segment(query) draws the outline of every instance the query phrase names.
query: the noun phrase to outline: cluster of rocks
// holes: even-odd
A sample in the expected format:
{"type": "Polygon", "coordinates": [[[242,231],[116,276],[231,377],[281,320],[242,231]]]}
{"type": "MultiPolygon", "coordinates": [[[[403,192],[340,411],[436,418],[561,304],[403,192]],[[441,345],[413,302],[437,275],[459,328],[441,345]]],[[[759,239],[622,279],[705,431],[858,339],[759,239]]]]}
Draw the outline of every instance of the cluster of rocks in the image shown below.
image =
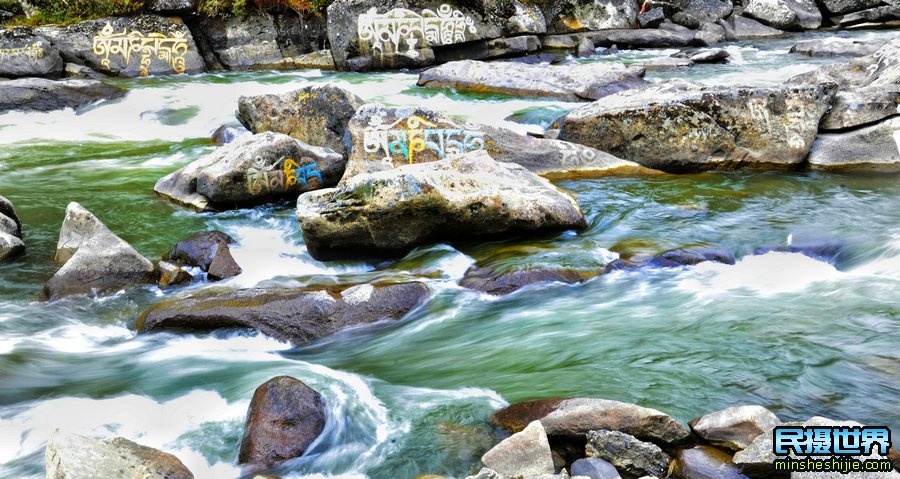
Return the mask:
{"type": "Polygon", "coordinates": [[[25,249],[25,244],[22,239],[22,226],[12,202],[0,195],[0,261],[10,259],[24,253],[25,249]]]}
{"type": "MultiPolygon", "coordinates": [[[[482,455],[483,469],[466,479],[503,479],[507,478],[546,479],[626,479],[671,477],[678,479],[756,479],[780,477],[774,468],[773,429],[783,424],[776,415],[764,407],[755,405],[732,407],[691,420],[687,427],[662,411],[618,401],[592,398],[570,398],[533,401],[511,405],[495,413],[490,422],[513,434],[482,455]]],[[[860,426],[853,422],[840,422],[815,416],[804,423],[785,423],[807,426],[860,426]]],[[[866,473],[851,473],[843,477],[868,477],[866,473]]],[[[900,477],[900,473],[890,472],[882,477],[900,477]]],[[[796,477],[806,477],[796,472],[796,477]]]]}
{"type": "MultiPolygon", "coordinates": [[[[329,418],[325,398],[300,380],[287,376],[278,376],[260,385],[253,394],[248,411],[238,457],[238,464],[244,465],[251,471],[263,470],[303,455],[322,433],[329,418]]],[[[111,477],[153,479],[194,479],[193,473],[174,455],[141,445],[121,437],[102,440],[58,430],[49,438],[45,451],[46,478],[51,479],[90,479],[100,477],[111,477]]]]}

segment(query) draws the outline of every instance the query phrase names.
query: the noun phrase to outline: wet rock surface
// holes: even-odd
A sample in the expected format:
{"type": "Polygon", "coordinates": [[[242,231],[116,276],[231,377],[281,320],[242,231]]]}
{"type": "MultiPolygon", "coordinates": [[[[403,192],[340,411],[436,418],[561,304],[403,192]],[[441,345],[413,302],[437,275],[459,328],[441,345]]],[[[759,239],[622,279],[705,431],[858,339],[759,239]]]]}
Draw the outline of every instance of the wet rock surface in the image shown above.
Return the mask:
{"type": "Polygon", "coordinates": [[[558,268],[534,268],[515,270],[503,272],[497,272],[489,268],[471,267],[459,282],[460,286],[498,296],[512,293],[520,289],[531,285],[551,283],[560,283],[571,284],[580,283],[600,273],[594,272],[558,268]]]}
{"type": "Polygon", "coordinates": [[[639,440],[633,436],[619,431],[601,430],[588,432],[587,437],[586,454],[590,457],[598,457],[609,462],[618,469],[634,477],[641,477],[647,475],[663,476],[667,473],[669,464],[672,458],[663,452],[659,447],[652,443],[639,440]]]}
{"type": "Polygon", "coordinates": [[[13,205],[7,198],[0,196],[0,261],[6,261],[24,253],[25,249],[25,245],[22,239],[22,226],[15,209],[13,205]]]}
{"type": "Polygon", "coordinates": [[[98,477],[98,472],[106,477],[114,471],[122,474],[118,477],[139,477],[143,479],[193,479],[193,475],[177,457],[133,442],[123,438],[100,440],[63,432],[57,430],[50,439],[45,451],[46,475],[47,479],[92,479],[98,477]]]}
{"type": "Polygon", "coordinates": [[[745,449],[756,437],[781,424],[781,422],[774,413],[763,407],[754,405],[752,406],[738,406],[711,413],[695,419],[689,423],[693,432],[706,441],[723,449],[734,451],[745,449]]]}
{"type": "Polygon", "coordinates": [[[71,79],[67,80],[53,80],[38,78],[23,78],[15,80],[0,81],[0,113],[12,110],[33,111],[50,111],[68,108],[77,109],[100,101],[118,98],[125,95],[125,90],[96,80],[71,79]]]}

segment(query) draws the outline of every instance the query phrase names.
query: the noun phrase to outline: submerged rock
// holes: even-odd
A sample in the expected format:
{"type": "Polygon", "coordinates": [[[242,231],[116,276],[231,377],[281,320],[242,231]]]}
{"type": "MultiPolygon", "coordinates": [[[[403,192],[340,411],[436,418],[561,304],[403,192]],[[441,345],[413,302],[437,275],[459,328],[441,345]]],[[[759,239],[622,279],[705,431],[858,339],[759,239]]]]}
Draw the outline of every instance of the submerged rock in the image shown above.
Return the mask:
{"type": "Polygon", "coordinates": [[[696,265],[703,262],[710,261],[731,265],[735,264],[735,258],[732,252],[721,249],[706,247],[689,247],[667,251],[658,255],[645,264],[650,267],[665,268],[696,265]]]}
{"type": "Polygon", "coordinates": [[[462,120],[425,108],[390,108],[375,104],[368,104],[359,109],[347,126],[353,147],[343,179],[346,180],[360,174],[386,170],[412,163],[423,163],[440,160],[454,154],[485,150],[496,161],[516,163],[537,174],[548,176],[593,176],[626,172],[630,174],[658,174],[633,162],[623,160],[589,147],[552,139],[537,138],[519,134],[511,130],[462,120]]]}
{"type": "Polygon", "coordinates": [[[178,264],[165,261],[160,261],[157,265],[160,275],[159,285],[162,287],[172,286],[190,281],[192,276],[189,272],[184,269],[178,264]]]}
{"type": "Polygon", "coordinates": [[[731,455],[721,450],[709,446],[702,445],[689,449],[683,449],[678,451],[675,458],[672,476],[677,479],[748,479],[733,463],[731,459],[731,455]]]}
{"type": "Polygon", "coordinates": [[[797,167],[803,163],[816,136],[820,119],[829,109],[835,90],[834,85],[764,88],[732,87],[701,87],[680,83],[671,83],[611,95],[572,111],[557,121],[560,129],[559,139],[583,144],[650,167],[670,171],[679,171],[774,166],[784,168],[797,167]]]}
{"type": "Polygon", "coordinates": [[[691,436],[687,428],[667,414],[654,409],[617,401],[593,398],[568,398],[539,400],[513,404],[495,413],[490,422],[512,432],[520,431],[531,421],[540,420],[548,435],[575,438],[584,438],[589,431],[605,429],[624,432],[642,439],[665,445],[681,444],[691,436]]]}
{"type": "Polygon", "coordinates": [[[193,479],[193,475],[178,458],[170,454],[137,444],[124,438],[100,440],[63,432],[57,430],[51,437],[46,448],[45,457],[46,475],[47,479],[94,479],[100,477],[111,477],[153,479],[193,479]]]}
{"type": "Polygon", "coordinates": [[[299,344],[330,335],[344,328],[389,319],[399,319],[422,302],[428,294],[427,286],[418,282],[391,284],[359,285],[343,289],[312,288],[308,289],[248,289],[225,292],[205,292],[161,302],[145,311],[138,320],[136,327],[139,333],[145,333],[172,330],[203,332],[233,328],[257,330],[271,337],[299,344]]]}
{"type": "Polygon", "coordinates": [[[643,77],[644,71],[639,68],[628,68],[621,64],[601,63],[554,65],[533,65],[511,62],[496,62],[488,63],[471,60],[464,60],[446,64],[426,70],[419,75],[418,86],[453,88],[460,91],[470,91],[542,98],[555,98],[567,101],[595,100],[614,93],[647,84],[643,77]]]}
{"type": "Polygon", "coordinates": [[[552,184],[517,165],[496,162],[484,152],[475,152],[434,162],[401,166],[387,171],[361,174],[342,181],[338,187],[302,195],[298,200],[297,214],[306,244],[312,256],[322,260],[352,258],[403,256],[415,247],[435,242],[468,240],[580,229],[586,226],[584,217],[575,200],[557,189],[552,184]]]}
{"type": "Polygon", "coordinates": [[[730,55],[725,49],[715,49],[714,50],[704,51],[687,57],[694,63],[726,63],[730,55]]]}
{"type": "Polygon", "coordinates": [[[66,62],[84,65],[105,74],[123,76],[166,75],[181,73],[193,74],[205,71],[205,66],[190,31],[180,18],[145,14],[127,17],[112,17],[85,21],[62,27],[49,26],[36,29],[38,33],[48,38],[59,50],[66,62]],[[136,40],[126,45],[121,40],[145,37],[152,34],[158,35],[159,40],[145,45],[136,40]]]}
{"type": "Polygon", "coordinates": [[[505,439],[482,456],[482,462],[490,469],[505,476],[514,477],[532,477],[554,473],[554,469],[549,442],[546,434],[540,422],[534,421],[522,430],[505,439]]]}
{"type": "Polygon", "coordinates": [[[212,134],[211,138],[215,144],[220,146],[228,144],[242,137],[252,134],[249,130],[242,126],[224,125],[215,130],[212,134]]]}
{"type": "Polygon", "coordinates": [[[0,195],[0,261],[8,260],[25,252],[25,245],[22,239],[22,229],[20,220],[12,203],[4,197],[0,195]]]}
{"type": "Polygon", "coordinates": [[[530,285],[544,283],[552,283],[556,282],[569,284],[580,283],[600,273],[600,271],[594,272],[555,268],[532,268],[516,270],[499,273],[489,268],[473,267],[466,271],[464,277],[459,281],[459,285],[467,288],[498,296],[508,294],[530,285]]]}
{"type": "Polygon", "coordinates": [[[135,285],[157,282],[159,274],[153,264],[139,253],[130,245],[110,231],[103,223],[87,210],[77,203],[72,202],[68,205],[58,241],[55,260],[64,264],[44,285],[44,294],[51,300],[56,300],[69,295],[114,291],[135,285]]]}
{"type": "Polygon", "coordinates": [[[310,445],[316,440],[323,430],[326,422],[326,413],[324,400],[320,394],[299,380],[288,376],[278,376],[267,381],[258,387],[255,391],[249,407],[238,459],[239,464],[253,464],[271,467],[286,460],[302,456],[310,445]]]}
{"type": "Polygon", "coordinates": [[[835,261],[840,254],[847,249],[847,244],[838,240],[792,240],[790,245],[784,245],[766,246],[758,248],[754,251],[754,255],[761,255],[772,251],[779,252],[799,253],[814,259],[825,261],[835,261]]]}
{"type": "Polygon", "coordinates": [[[712,445],[731,451],[737,451],[746,448],[756,437],[782,423],[771,411],[761,406],[753,405],[728,408],[702,416],[693,420],[689,424],[694,433],[712,445]]]}
{"type": "Polygon", "coordinates": [[[810,30],[820,28],[823,19],[815,0],[750,0],[744,6],[743,15],[751,17],[769,26],[783,30],[810,30]]]}
{"type": "Polygon", "coordinates": [[[0,113],[13,110],[26,111],[50,111],[68,108],[76,109],[103,100],[115,99],[124,96],[126,91],[120,88],[95,80],[82,80],[78,79],[60,80],[53,80],[38,78],[22,78],[17,80],[0,81],[0,113]]]}
{"type": "Polygon", "coordinates": [[[598,457],[609,462],[618,469],[634,477],[649,475],[663,476],[667,473],[669,464],[672,458],[666,454],[655,444],[639,440],[632,435],[617,431],[603,430],[589,431],[587,435],[586,453],[588,457],[598,457]]]}
{"type": "Polygon", "coordinates": [[[206,231],[196,233],[190,237],[177,243],[173,248],[162,257],[164,262],[174,262],[179,266],[184,265],[197,267],[208,274],[210,280],[220,280],[240,274],[242,270],[232,257],[229,245],[236,243],[231,237],[224,233],[217,231],[206,231]]]}
{"type": "Polygon", "coordinates": [[[359,107],[363,105],[363,100],[350,91],[331,84],[307,86],[281,95],[270,94],[240,97],[237,115],[240,122],[253,133],[260,133],[269,131],[289,135],[309,145],[326,147],[345,155],[349,152],[349,146],[346,142],[346,125],[359,107]]]}
{"type": "Polygon", "coordinates": [[[831,171],[857,171],[890,172],[900,171],[900,117],[894,117],[872,125],[844,132],[823,133],[818,136],[813,146],[808,160],[812,169],[831,171]]]}
{"type": "Polygon", "coordinates": [[[284,199],[292,200],[304,192],[336,184],[345,170],[345,158],[329,149],[311,146],[288,136],[278,133],[266,132],[238,139],[160,179],[153,188],[155,192],[175,202],[198,210],[229,209],[263,204],[284,199]]]}
{"type": "Polygon", "coordinates": [[[58,78],[63,74],[64,62],[57,48],[47,39],[35,33],[30,27],[15,27],[10,29],[0,29],[0,48],[4,53],[0,62],[0,77],[9,78],[32,77],[58,78]]]}

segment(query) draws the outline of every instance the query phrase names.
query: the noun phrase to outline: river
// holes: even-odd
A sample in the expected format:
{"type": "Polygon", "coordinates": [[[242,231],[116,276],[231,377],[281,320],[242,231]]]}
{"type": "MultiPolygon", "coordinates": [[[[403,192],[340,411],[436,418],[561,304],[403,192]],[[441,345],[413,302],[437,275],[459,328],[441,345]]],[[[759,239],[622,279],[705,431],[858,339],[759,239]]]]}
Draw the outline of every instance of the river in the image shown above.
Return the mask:
{"type": "MultiPolygon", "coordinates": [[[[405,73],[332,73],[313,71],[253,72],[113,80],[130,91],[124,99],[79,112],[0,114],[0,193],[13,201],[24,224],[27,256],[0,265],[0,478],[43,478],[43,449],[54,428],[101,437],[121,436],[175,454],[200,478],[240,478],[236,459],[249,399],[257,386],[275,375],[292,375],[323,393],[330,411],[325,432],[306,455],[274,471],[286,478],[363,477],[393,479],[432,473],[461,477],[477,469],[480,455],[498,440],[485,418],[508,402],[558,396],[590,396],[622,400],[660,409],[683,421],[728,406],[751,403],[767,406],[786,421],[818,415],[900,428],[900,184],[896,176],[745,172],[559,181],[558,185],[576,194],[589,222],[588,230],[531,240],[420,248],[400,261],[321,263],[308,256],[290,204],[212,214],[193,214],[152,195],[156,179],[215,149],[208,135],[221,124],[236,124],[234,113],[239,95],[289,91],[311,82],[336,82],[368,100],[393,105],[420,105],[523,131],[543,127],[576,104],[456,93],[415,87],[416,75],[405,73]],[[426,277],[433,296],[404,320],[350,330],[300,348],[252,333],[134,335],[133,326],[141,311],[161,299],[201,289],[364,281],[408,276],[426,277]],[[183,289],[137,288],[102,298],[72,297],[49,304],[38,299],[43,284],[57,269],[51,259],[68,202],[80,202],[148,258],[157,259],[177,241],[201,229],[220,229],[238,239],[232,252],[245,273],[221,284],[196,283],[183,289]],[[468,266],[562,265],[578,268],[600,267],[620,254],[647,255],[698,242],[728,248],[738,256],[737,265],[703,264],[689,268],[615,272],[578,285],[546,285],[496,299],[455,285],[468,266]],[[830,240],[846,245],[833,264],[792,253],[751,254],[757,247],[784,244],[793,241],[830,240]]],[[[711,84],[773,85],[830,61],[787,54],[793,40],[730,43],[731,64],[695,66],[689,73],[648,73],[655,82],[681,76],[711,84]]],[[[634,61],[670,52],[630,52],[580,61],[634,61]]],[[[880,37],[883,32],[854,32],[861,38],[880,37]]]]}

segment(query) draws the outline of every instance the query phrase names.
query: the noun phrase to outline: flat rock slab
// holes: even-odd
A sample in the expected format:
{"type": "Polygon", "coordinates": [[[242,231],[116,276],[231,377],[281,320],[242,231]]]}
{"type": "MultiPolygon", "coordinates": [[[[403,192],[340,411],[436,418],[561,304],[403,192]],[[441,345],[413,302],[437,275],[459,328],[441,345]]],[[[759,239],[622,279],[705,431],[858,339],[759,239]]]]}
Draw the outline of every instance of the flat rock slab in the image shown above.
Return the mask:
{"type": "Polygon", "coordinates": [[[540,420],[548,435],[575,438],[584,438],[589,431],[606,429],[628,433],[640,439],[667,445],[677,444],[687,440],[690,436],[688,429],[669,415],[657,410],[623,402],[593,398],[571,398],[539,400],[514,404],[495,413],[490,422],[514,432],[521,430],[531,421],[540,420]]]}
{"type": "Polygon", "coordinates": [[[647,84],[643,77],[644,71],[639,68],[628,68],[621,64],[603,63],[552,65],[533,65],[511,62],[496,62],[490,63],[471,60],[464,60],[444,64],[424,71],[419,75],[418,86],[453,88],[457,90],[541,98],[553,98],[569,101],[595,100],[614,93],[647,84]]]}
{"type": "Polygon", "coordinates": [[[821,131],[845,130],[870,125],[877,122],[900,114],[900,83],[891,85],[866,86],[838,92],[831,109],[823,118],[820,127],[821,131]]]}
{"type": "Polygon", "coordinates": [[[15,110],[26,111],[50,111],[68,108],[77,109],[104,100],[119,98],[126,94],[126,90],[95,80],[70,79],[66,80],[53,80],[38,78],[22,78],[18,79],[0,82],[0,112],[15,110]]]}
{"type": "Polygon", "coordinates": [[[882,43],[868,41],[864,41],[851,38],[829,37],[827,38],[803,41],[798,43],[791,48],[789,52],[815,57],[858,56],[871,55],[884,44],[882,43]]]}
{"type": "Polygon", "coordinates": [[[425,163],[444,159],[451,155],[484,150],[497,161],[519,164],[539,175],[553,177],[578,176],[600,176],[608,174],[657,174],[633,162],[627,161],[586,146],[552,139],[538,138],[520,134],[508,129],[464,120],[425,108],[391,108],[376,104],[367,104],[360,108],[349,122],[347,129],[353,146],[342,181],[360,174],[388,170],[404,165],[425,163]]]}
{"type": "Polygon", "coordinates": [[[577,109],[559,119],[559,139],[583,144],[648,167],[669,171],[682,171],[744,167],[767,168],[771,167],[790,168],[802,164],[816,136],[820,119],[829,109],[836,89],[834,85],[796,86],[771,88],[721,87],[698,87],[671,82],[664,85],[623,92],[609,96],[577,109]]]}
{"type": "Polygon", "coordinates": [[[57,430],[50,439],[45,451],[46,475],[47,479],[95,479],[99,477],[111,477],[153,479],[193,479],[193,475],[178,458],[170,454],[140,445],[123,438],[100,440],[63,432],[57,430]]]}
{"type": "Polygon", "coordinates": [[[138,320],[136,327],[139,333],[166,331],[209,332],[219,329],[254,329],[274,338],[299,344],[330,335],[346,327],[390,319],[398,319],[420,304],[428,294],[427,286],[418,282],[391,284],[359,285],[343,289],[287,289],[281,290],[249,289],[220,293],[203,293],[162,302],[145,311],[138,320]]]}
{"type": "Polygon", "coordinates": [[[890,172],[900,171],[900,117],[894,117],[869,126],[845,132],[823,133],[818,136],[809,155],[810,167],[815,170],[838,171],[857,171],[890,172]]]}
{"type": "Polygon", "coordinates": [[[341,182],[338,187],[305,194],[298,199],[297,215],[309,253],[320,260],[403,256],[415,247],[435,242],[460,241],[554,232],[586,227],[585,219],[575,200],[557,189],[548,181],[517,165],[494,161],[483,150],[434,162],[406,165],[385,171],[357,175],[341,182]]]}

